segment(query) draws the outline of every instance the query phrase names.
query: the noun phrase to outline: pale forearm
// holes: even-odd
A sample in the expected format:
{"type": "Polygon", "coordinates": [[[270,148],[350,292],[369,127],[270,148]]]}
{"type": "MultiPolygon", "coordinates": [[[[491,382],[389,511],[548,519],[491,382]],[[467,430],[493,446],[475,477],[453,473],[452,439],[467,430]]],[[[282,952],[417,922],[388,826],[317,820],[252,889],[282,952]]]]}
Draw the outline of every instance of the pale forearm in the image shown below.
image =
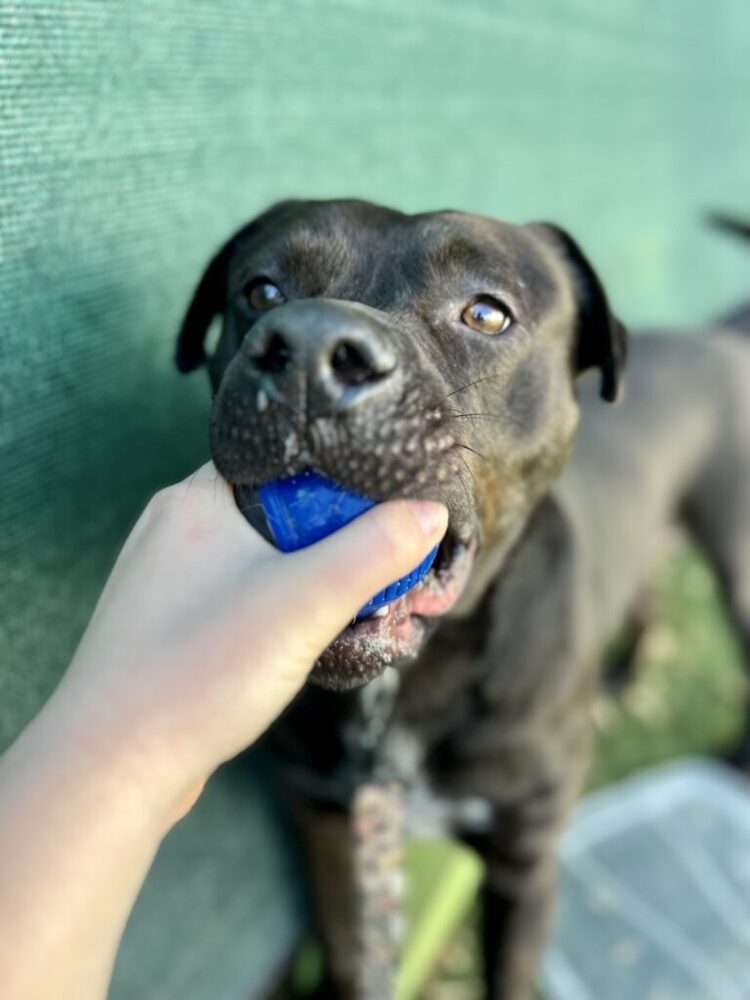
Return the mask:
{"type": "Polygon", "coordinates": [[[331,537],[291,556],[279,553],[252,530],[237,509],[230,487],[207,465],[188,480],[162,492],[149,505],[124,546],[70,667],[52,699],[0,762],[0,1000],[88,1000],[105,996],[119,939],[132,905],[165,832],[189,809],[209,774],[255,739],[298,692],[317,656],[372,594],[419,563],[445,531],[446,512],[432,504],[405,502],[379,506],[331,537]],[[295,608],[295,628],[289,628],[288,608],[295,608]]]}
{"type": "Polygon", "coordinates": [[[124,748],[111,744],[102,733],[91,731],[81,737],[57,715],[54,700],[0,761],[0,995],[6,1000],[87,1000],[105,996],[119,939],[128,915],[169,822],[156,804],[155,787],[143,785],[137,765],[124,748]]]}

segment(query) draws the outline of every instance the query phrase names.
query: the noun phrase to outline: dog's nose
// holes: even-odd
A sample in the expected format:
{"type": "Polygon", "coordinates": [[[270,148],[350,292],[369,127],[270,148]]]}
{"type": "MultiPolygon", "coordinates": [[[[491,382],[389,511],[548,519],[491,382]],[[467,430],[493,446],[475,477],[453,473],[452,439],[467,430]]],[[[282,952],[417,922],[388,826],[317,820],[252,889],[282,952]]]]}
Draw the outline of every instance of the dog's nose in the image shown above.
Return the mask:
{"type": "Polygon", "coordinates": [[[299,300],[276,308],[258,321],[243,342],[242,351],[252,368],[272,379],[282,393],[287,394],[304,379],[313,395],[322,394],[328,402],[348,407],[368,395],[371,389],[387,380],[396,367],[396,359],[387,328],[367,311],[353,304],[318,300],[299,300]]]}

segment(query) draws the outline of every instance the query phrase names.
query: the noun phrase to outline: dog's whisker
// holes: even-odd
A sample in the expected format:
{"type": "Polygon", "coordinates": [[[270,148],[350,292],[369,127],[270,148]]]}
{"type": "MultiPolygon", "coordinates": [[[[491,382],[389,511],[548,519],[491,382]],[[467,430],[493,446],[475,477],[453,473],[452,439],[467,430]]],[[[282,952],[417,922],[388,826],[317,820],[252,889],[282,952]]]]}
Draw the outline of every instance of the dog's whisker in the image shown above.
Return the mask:
{"type": "Polygon", "coordinates": [[[449,398],[459,393],[467,390],[481,383],[501,377],[501,373],[495,373],[495,374],[484,376],[463,385],[449,392],[444,398],[444,400],[449,398]]]}
{"type": "Polygon", "coordinates": [[[453,412],[449,415],[449,419],[472,418],[480,418],[502,420],[502,415],[497,413],[487,412],[469,412],[453,413],[453,412]]]}
{"type": "MultiPolygon", "coordinates": [[[[458,478],[462,488],[466,496],[467,502],[471,505],[471,494],[464,480],[464,478],[459,472],[458,478]]],[[[476,487],[476,483],[470,469],[463,456],[459,455],[460,460],[468,472],[476,487]]]]}
{"type": "Polygon", "coordinates": [[[460,449],[468,451],[475,455],[479,458],[484,461],[489,461],[488,457],[477,450],[466,444],[462,442],[455,442],[455,446],[460,449]]]}
{"type": "Polygon", "coordinates": [[[473,485],[476,490],[477,484],[476,479],[471,468],[463,456],[459,454],[459,458],[464,466],[467,470],[471,479],[473,485]]]}

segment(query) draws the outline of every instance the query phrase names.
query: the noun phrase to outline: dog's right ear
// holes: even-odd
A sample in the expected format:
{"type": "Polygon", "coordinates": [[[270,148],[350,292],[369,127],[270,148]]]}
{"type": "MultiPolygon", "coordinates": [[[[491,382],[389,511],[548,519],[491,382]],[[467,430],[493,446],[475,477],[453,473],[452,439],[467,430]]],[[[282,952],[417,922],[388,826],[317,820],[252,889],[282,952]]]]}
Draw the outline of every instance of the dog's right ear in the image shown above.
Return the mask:
{"type": "Polygon", "coordinates": [[[234,249],[236,239],[239,234],[235,234],[213,257],[206,268],[194,293],[182,322],[176,343],[175,362],[179,371],[185,373],[191,372],[202,365],[206,360],[204,341],[213,318],[222,310],[225,304],[227,274],[228,264],[234,249]]]}

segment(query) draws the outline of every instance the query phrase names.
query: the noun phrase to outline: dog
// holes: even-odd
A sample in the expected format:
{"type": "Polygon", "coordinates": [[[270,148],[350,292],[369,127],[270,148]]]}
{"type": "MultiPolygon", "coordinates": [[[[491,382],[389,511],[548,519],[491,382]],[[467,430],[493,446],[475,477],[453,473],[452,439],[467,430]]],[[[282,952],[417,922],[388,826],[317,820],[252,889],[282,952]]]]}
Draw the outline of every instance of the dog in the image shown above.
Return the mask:
{"type": "Polygon", "coordinates": [[[592,747],[591,703],[598,690],[604,646],[626,615],[664,537],[679,520],[703,546],[718,573],[728,608],[750,661],[750,345],[738,330],[691,337],[646,332],[631,340],[626,391],[620,399],[628,339],[592,266],[571,236],[548,222],[516,225],[451,210],[409,215],[359,200],[279,202],[240,230],[212,258],[196,289],[178,336],[176,361],[183,373],[207,364],[215,395],[209,431],[213,461],[252,518],[259,484],[310,467],[374,500],[407,496],[440,501],[449,509],[449,526],[433,569],[423,583],[381,613],[347,626],[316,662],[309,683],[271,733],[277,752],[286,763],[308,852],[329,969],[323,996],[355,995],[354,888],[347,816],[355,786],[386,759],[410,789],[428,790],[440,823],[478,850],[485,862],[482,938],[488,998],[529,997],[554,895],[556,840],[582,787],[592,747]],[[359,725],[369,725],[359,689],[372,690],[395,673],[400,685],[369,751],[350,761],[359,725]],[[219,314],[223,328],[213,356],[205,356],[206,331],[219,314]]]}

